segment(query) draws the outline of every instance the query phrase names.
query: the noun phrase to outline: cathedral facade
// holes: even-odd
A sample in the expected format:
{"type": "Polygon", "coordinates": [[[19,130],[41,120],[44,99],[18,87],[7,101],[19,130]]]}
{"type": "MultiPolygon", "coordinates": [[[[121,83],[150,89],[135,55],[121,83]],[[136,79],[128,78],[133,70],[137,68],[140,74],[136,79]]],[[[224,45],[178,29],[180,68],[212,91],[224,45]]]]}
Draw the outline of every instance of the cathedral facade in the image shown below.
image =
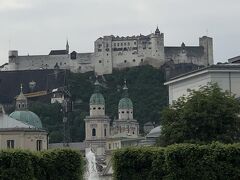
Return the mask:
{"type": "Polygon", "coordinates": [[[149,64],[155,67],[160,67],[167,62],[171,61],[175,64],[186,63],[190,63],[201,66],[213,65],[213,41],[211,37],[204,36],[199,39],[199,46],[187,46],[183,43],[179,46],[170,47],[164,45],[164,34],[157,28],[154,33],[147,35],[142,35],[122,37],[116,36],[104,36],[97,39],[94,43],[94,52],[88,53],[77,53],[75,50],[70,53],[68,41],[64,50],[53,50],[47,55],[35,55],[19,56],[17,50],[9,51],[9,62],[1,68],[1,71],[28,70],[41,69],[53,69],[57,66],[61,69],[69,69],[73,72],[81,72],[94,71],[99,75],[112,73],[113,69],[119,69],[129,67],[139,66],[145,64],[149,64]]]}
{"type": "Polygon", "coordinates": [[[133,117],[133,104],[131,100],[128,96],[128,89],[125,82],[123,89],[124,93],[122,99],[120,99],[118,106],[118,119],[113,121],[112,126],[110,123],[110,119],[105,113],[105,100],[103,96],[100,92],[100,85],[97,80],[95,83],[95,90],[90,99],[90,106],[89,104],[90,111],[90,115],[85,118],[85,141],[86,153],[91,149],[99,157],[103,157],[106,155],[106,151],[121,148],[121,141],[130,139],[132,140],[138,138],[139,134],[139,123],[133,117]]]}

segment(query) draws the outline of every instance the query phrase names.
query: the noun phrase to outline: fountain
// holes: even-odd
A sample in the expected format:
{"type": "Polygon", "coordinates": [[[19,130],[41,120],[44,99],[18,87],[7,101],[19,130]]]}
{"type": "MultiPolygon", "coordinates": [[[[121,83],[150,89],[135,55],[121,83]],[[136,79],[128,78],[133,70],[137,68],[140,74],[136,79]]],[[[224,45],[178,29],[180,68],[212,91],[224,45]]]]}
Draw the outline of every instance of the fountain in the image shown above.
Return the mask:
{"type": "Polygon", "coordinates": [[[87,154],[86,153],[87,165],[86,180],[99,180],[99,178],[96,165],[96,159],[95,155],[92,151],[91,148],[87,154]]]}

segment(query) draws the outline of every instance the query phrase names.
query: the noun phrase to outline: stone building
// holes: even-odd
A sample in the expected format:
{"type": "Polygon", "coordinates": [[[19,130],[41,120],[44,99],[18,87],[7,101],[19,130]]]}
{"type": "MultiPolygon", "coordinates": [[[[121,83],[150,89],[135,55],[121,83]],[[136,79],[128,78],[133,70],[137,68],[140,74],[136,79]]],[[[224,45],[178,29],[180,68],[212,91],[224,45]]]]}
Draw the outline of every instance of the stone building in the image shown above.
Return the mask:
{"type": "Polygon", "coordinates": [[[138,66],[142,64],[149,64],[155,67],[159,67],[168,61],[172,61],[176,64],[185,63],[189,63],[206,66],[213,64],[213,47],[212,38],[204,36],[199,39],[199,46],[186,46],[183,42],[180,47],[169,47],[164,45],[164,34],[160,32],[158,27],[155,32],[145,36],[140,34],[139,36],[123,37],[107,36],[101,37],[95,41],[94,53],[95,55],[94,59],[95,61],[95,72],[99,74],[111,74],[114,68],[122,68],[129,67],[138,66]]]}
{"type": "Polygon", "coordinates": [[[103,96],[100,92],[100,85],[98,81],[96,81],[95,84],[95,91],[92,95],[90,99],[90,116],[85,117],[85,136],[86,152],[88,152],[90,148],[94,151],[97,156],[104,156],[106,148],[106,140],[110,135],[110,121],[109,117],[105,115],[105,101],[103,96]]]}
{"type": "Polygon", "coordinates": [[[16,111],[9,116],[5,114],[4,109],[2,105],[0,105],[0,149],[9,149],[11,148],[26,149],[39,151],[48,149],[48,133],[42,128],[42,124],[40,119],[36,114],[32,112],[27,110],[27,99],[21,90],[19,95],[16,100],[16,111]]]}
{"type": "Polygon", "coordinates": [[[128,146],[137,146],[138,143],[142,138],[139,137],[139,123],[133,117],[133,104],[131,100],[128,96],[128,89],[125,82],[123,89],[124,91],[123,96],[120,100],[118,106],[118,119],[113,121],[112,125],[110,125],[110,121],[109,117],[105,115],[105,101],[103,96],[100,92],[100,85],[98,81],[96,81],[95,86],[95,91],[92,95],[90,99],[90,116],[85,117],[85,135],[86,153],[91,148],[95,153],[98,157],[106,156],[106,152],[123,147],[128,146]]]}
{"type": "Polygon", "coordinates": [[[22,70],[52,69],[57,65],[61,69],[68,69],[74,72],[81,72],[94,71],[99,75],[112,73],[113,69],[119,69],[129,67],[139,66],[145,64],[149,64],[157,68],[169,61],[173,61],[174,64],[189,63],[202,66],[207,66],[213,64],[213,43],[212,38],[205,36],[199,38],[199,46],[186,46],[183,42],[181,46],[171,47],[164,45],[164,34],[157,28],[154,33],[147,35],[129,36],[125,37],[113,36],[104,36],[97,39],[94,43],[94,52],[88,53],[78,53],[73,50],[70,54],[68,41],[64,50],[53,50],[47,55],[35,55],[19,56],[17,50],[9,51],[9,62],[1,68],[1,71],[22,70]]]}

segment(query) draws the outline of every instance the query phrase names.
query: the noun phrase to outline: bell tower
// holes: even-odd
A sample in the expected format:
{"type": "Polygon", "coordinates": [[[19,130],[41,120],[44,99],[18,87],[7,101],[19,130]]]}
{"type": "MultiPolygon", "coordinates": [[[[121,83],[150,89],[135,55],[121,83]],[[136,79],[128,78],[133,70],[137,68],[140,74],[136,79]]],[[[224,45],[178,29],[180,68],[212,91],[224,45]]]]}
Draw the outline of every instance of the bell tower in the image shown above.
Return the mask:
{"type": "Polygon", "coordinates": [[[109,117],[105,115],[105,100],[103,96],[100,92],[100,83],[96,80],[95,84],[94,82],[95,88],[94,92],[92,95],[90,99],[89,105],[90,111],[90,116],[88,116],[84,119],[85,123],[85,134],[86,152],[90,151],[88,150],[90,149],[94,152],[97,157],[103,156],[105,154],[106,146],[106,139],[109,137],[110,133],[110,119],[109,117]]]}
{"type": "Polygon", "coordinates": [[[113,122],[112,135],[117,135],[120,137],[137,137],[139,134],[139,123],[133,117],[133,105],[132,101],[129,97],[128,93],[128,89],[125,80],[123,88],[123,95],[119,102],[118,107],[118,119],[114,120],[113,122]]]}
{"type": "Polygon", "coordinates": [[[23,87],[21,83],[20,90],[20,94],[17,96],[16,101],[16,110],[20,111],[23,110],[27,110],[28,108],[27,99],[25,95],[23,93],[23,87]]]}

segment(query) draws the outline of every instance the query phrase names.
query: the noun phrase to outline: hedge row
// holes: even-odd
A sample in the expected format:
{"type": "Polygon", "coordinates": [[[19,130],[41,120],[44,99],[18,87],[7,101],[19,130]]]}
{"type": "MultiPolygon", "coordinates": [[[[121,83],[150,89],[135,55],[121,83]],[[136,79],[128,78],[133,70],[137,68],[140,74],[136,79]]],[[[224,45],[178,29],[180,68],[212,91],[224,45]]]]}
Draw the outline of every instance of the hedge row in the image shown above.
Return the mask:
{"type": "Polygon", "coordinates": [[[214,180],[240,180],[240,144],[226,145],[218,143],[207,145],[200,145],[184,144],[172,145],[165,148],[155,147],[131,148],[116,150],[113,155],[113,160],[114,178],[118,180],[144,180],[148,179],[155,180],[167,179],[176,180],[214,180]]]}
{"type": "Polygon", "coordinates": [[[44,151],[36,153],[28,151],[20,150],[4,150],[0,151],[0,179],[3,180],[83,180],[83,158],[79,152],[68,149],[63,149],[61,150],[56,150],[44,151]]]}

